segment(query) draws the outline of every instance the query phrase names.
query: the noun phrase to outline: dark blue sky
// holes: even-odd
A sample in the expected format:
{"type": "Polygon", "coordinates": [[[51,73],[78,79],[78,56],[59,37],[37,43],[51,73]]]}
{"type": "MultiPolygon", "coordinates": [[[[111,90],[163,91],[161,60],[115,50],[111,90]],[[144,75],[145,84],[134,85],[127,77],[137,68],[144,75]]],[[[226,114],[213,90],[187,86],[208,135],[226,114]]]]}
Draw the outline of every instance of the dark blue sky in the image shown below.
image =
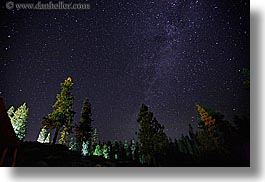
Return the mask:
{"type": "Polygon", "coordinates": [[[195,103],[207,106],[223,113],[230,121],[234,114],[243,115],[249,115],[249,90],[243,85],[244,77],[241,73],[243,68],[249,68],[249,2],[244,0],[239,1],[217,0],[206,0],[122,1],[117,0],[85,1],[79,0],[91,4],[91,10],[5,10],[5,2],[1,2],[0,25],[0,96],[4,97],[7,107],[21,105],[24,101],[28,104],[29,112],[27,140],[36,140],[41,124],[41,118],[52,111],[52,106],[56,100],[55,96],[60,90],[60,83],[70,75],[74,82],[73,92],[75,99],[74,109],[76,113],[75,122],[78,122],[83,101],[88,96],[92,105],[92,112],[94,121],[93,126],[98,128],[100,140],[115,139],[119,140],[136,138],[135,133],[138,129],[137,116],[142,103],[148,105],[160,123],[164,124],[166,133],[172,138],[179,137],[182,133],[186,134],[189,122],[196,128],[196,120],[195,103]]]}

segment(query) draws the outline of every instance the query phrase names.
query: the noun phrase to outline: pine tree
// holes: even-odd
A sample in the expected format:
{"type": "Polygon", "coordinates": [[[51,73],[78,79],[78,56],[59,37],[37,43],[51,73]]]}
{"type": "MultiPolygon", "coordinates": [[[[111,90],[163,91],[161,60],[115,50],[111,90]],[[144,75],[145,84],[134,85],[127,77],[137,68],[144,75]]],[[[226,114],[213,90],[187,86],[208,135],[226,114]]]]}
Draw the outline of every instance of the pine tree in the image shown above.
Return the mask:
{"type": "Polygon", "coordinates": [[[57,100],[53,106],[54,110],[53,112],[46,117],[43,118],[42,125],[48,129],[56,129],[52,144],[55,144],[59,133],[59,130],[62,129],[61,133],[61,137],[59,141],[62,144],[67,144],[68,140],[68,136],[71,132],[72,130],[72,126],[71,126],[74,114],[75,114],[72,107],[73,107],[74,97],[70,92],[72,88],[73,84],[72,80],[69,76],[62,84],[61,82],[61,92],[56,96],[57,100]]]}
{"type": "Polygon", "coordinates": [[[45,140],[44,143],[50,143],[50,133],[48,133],[48,135],[45,140]]]}
{"type": "Polygon", "coordinates": [[[199,153],[198,148],[196,134],[194,133],[193,128],[190,123],[189,126],[189,135],[188,139],[189,137],[189,142],[192,150],[193,156],[196,157],[198,156],[198,151],[199,153]]]}
{"type": "Polygon", "coordinates": [[[77,126],[76,124],[75,131],[75,137],[76,137],[79,144],[79,145],[83,144],[83,141],[88,142],[89,146],[88,147],[90,150],[92,143],[92,129],[91,124],[93,120],[91,118],[92,114],[91,109],[91,105],[88,98],[86,98],[83,104],[83,106],[82,108],[80,121],[77,126]]]}
{"type": "Polygon", "coordinates": [[[78,144],[75,137],[73,137],[70,139],[69,146],[69,150],[73,151],[77,151],[75,152],[79,151],[81,146],[79,145],[78,144]]]}
{"type": "Polygon", "coordinates": [[[27,123],[28,113],[28,109],[26,105],[26,103],[22,104],[16,111],[12,105],[10,108],[7,112],[11,121],[13,128],[18,139],[22,141],[24,140],[27,132],[27,123]]]}
{"type": "Polygon", "coordinates": [[[169,146],[169,143],[168,138],[165,133],[164,130],[164,126],[163,126],[159,123],[158,122],[156,118],[155,117],[152,121],[152,127],[154,134],[153,138],[154,142],[154,151],[156,154],[165,155],[166,155],[166,152],[169,146]]]}
{"type": "Polygon", "coordinates": [[[15,107],[13,106],[12,106],[8,109],[7,113],[12,123],[12,120],[14,116],[15,111],[15,107]]]}
{"type": "Polygon", "coordinates": [[[189,126],[189,135],[191,139],[195,139],[195,133],[194,133],[193,128],[190,123],[189,126]]]}
{"type": "Polygon", "coordinates": [[[153,117],[153,113],[149,112],[148,111],[148,107],[143,104],[142,104],[139,115],[138,116],[137,122],[140,124],[140,129],[138,135],[138,137],[139,141],[140,141],[142,154],[147,162],[150,163],[151,163],[152,158],[154,157],[153,148],[153,138],[152,140],[153,134],[151,128],[151,124],[153,117]]]}
{"type": "Polygon", "coordinates": [[[119,147],[120,149],[119,144],[115,139],[115,141],[112,145],[113,156],[115,160],[118,160],[119,158],[119,147]]]}
{"type": "Polygon", "coordinates": [[[47,131],[45,128],[42,128],[39,134],[37,141],[41,143],[44,143],[46,139],[47,131]]]}
{"type": "Polygon", "coordinates": [[[93,147],[97,145],[99,143],[98,138],[97,128],[94,128],[94,131],[92,135],[92,145],[93,147]]]}
{"type": "Polygon", "coordinates": [[[99,156],[103,156],[101,155],[103,154],[101,148],[100,150],[100,145],[96,145],[96,147],[93,153],[93,155],[99,156]]]}
{"type": "Polygon", "coordinates": [[[146,105],[142,104],[138,117],[137,121],[140,125],[140,129],[138,133],[138,138],[141,144],[141,149],[145,162],[147,162],[149,166],[150,165],[157,165],[157,162],[156,157],[159,155],[165,155],[165,153],[168,147],[168,139],[165,133],[164,132],[164,127],[158,123],[158,121],[153,117],[153,113],[148,111],[148,107],[146,105]]]}
{"type": "Polygon", "coordinates": [[[133,141],[132,139],[130,148],[131,150],[132,160],[134,160],[135,162],[136,158],[136,151],[137,153],[136,148],[136,144],[134,140],[133,141]]]}
{"type": "Polygon", "coordinates": [[[105,144],[104,144],[102,149],[102,153],[104,157],[104,158],[109,159],[110,159],[110,156],[109,151],[110,153],[108,146],[105,144]]]}
{"type": "Polygon", "coordinates": [[[89,149],[88,145],[89,145],[88,141],[83,141],[82,146],[82,154],[83,156],[87,156],[89,153],[89,149]]]}
{"type": "Polygon", "coordinates": [[[204,126],[208,126],[213,124],[215,123],[215,119],[211,118],[213,117],[209,115],[208,112],[206,112],[204,108],[197,104],[196,103],[197,110],[200,116],[201,122],[198,124],[201,125],[204,127],[204,126]]]}
{"type": "Polygon", "coordinates": [[[130,158],[130,150],[129,145],[127,140],[125,140],[123,146],[123,147],[125,151],[125,156],[126,160],[129,160],[130,158]]]}
{"type": "Polygon", "coordinates": [[[216,155],[228,157],[230,153],[231,147],[232,135],[233,127],[228,121],[224,120],[224,116],[221,114],[212,110],[206,109],[198,105],[196,105],[198,113],[199,113],[200,117],[200,123],[203,127],[200,128],[203,130],[199,130],[197,134],[197,139],[200,146],[201,153],[215,153],[216,155]]]}

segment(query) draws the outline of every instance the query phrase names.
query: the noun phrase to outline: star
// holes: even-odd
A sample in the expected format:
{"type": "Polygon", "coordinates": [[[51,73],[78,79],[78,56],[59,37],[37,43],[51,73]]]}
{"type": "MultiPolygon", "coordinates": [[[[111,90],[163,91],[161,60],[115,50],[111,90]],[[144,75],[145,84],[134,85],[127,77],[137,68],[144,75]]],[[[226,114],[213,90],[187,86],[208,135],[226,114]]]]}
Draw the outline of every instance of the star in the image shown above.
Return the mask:
{"type": "Polygon", "coordinates": [[[105,1],[96,0],[89,10],[82,10],[42,11],[36,17],[33,11],[16,11],[0,17],[2,23],[0,31],[1,39],[0,83],[6,87],[1,88],[1,94],[5,93],[6,106],[19,105],[24,102],[31,106],[28,121],[29,131],[26,140],[35,140],[41,125],[41,119],[53,110],[52,106],[56,100],[56,96],[60,91],[60,84],[70,76],[73,80],[74,109],[76,113],[73,119],[73,125],[79,121],[84,97],[89,97],[92,107],[93,127],[98,128],[100,140],[105,141],[116,139],[120,140],[136,138],[135,132],[139,129],[137,118],[141,104],[145,103],[154,114],[159,122],[164,125],[166,133],[170,138],[178,138],[188,133],[189,122],[196,128],[197,124],[197,115],[194,102],[220,111],[231,122],[234,115],[249,115],[249,91],[244,84],[245,78],[244,68],[249,68],[249,14],[245,9],[249,6],[249,2],[245,0],[226,3],[220,0],[205,3],[199,0],[189,1],[131,1],[127,0],[105,1]]]}

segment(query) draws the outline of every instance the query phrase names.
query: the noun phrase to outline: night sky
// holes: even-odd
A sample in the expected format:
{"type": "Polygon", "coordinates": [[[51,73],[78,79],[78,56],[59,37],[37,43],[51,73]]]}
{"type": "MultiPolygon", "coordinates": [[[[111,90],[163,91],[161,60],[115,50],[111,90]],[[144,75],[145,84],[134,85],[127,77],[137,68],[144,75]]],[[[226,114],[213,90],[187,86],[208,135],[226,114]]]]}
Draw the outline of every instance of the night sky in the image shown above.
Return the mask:
{"type": "Polygon", "coordinates": [[[235,114],[248,116],[250,111],[249,104],[249,91],[243,83],[242,68],[249,68],[250,62],[249,57],[249,2],[244,0],[233,1],[227,0],[164,0],[157,1],[145,0],[138,1],[118,0],[85,1],[79,0],[91,4],[91,10],[6,10],[5,5],[6,1],[1,1],[0,22],[0,96],[4,97],[7,109],[12,105],[18,107],[25,101],[29,107],[28,130],[26,140],[36,140],[41,126],[41,118],[52,111],[52,106],[56,100],[56,94],[60,92],[60,85],[68,76],[72,77],[74,84],[72,91],[75,97],[74,109],[77,113],[73,121],[78,122],[83,101],[88,96],[92,107],[93,127],[97,127],[100,140],[120,140],[136,138],[135,133],[138,129],[137,117],[142,103],[146,104],[165,128],[166,134],[172,138],[187,134],[189,122],[196,128],[197,119],[195,103],[210,107],[224,114],[226,119],[231,120],[235,114]]]}

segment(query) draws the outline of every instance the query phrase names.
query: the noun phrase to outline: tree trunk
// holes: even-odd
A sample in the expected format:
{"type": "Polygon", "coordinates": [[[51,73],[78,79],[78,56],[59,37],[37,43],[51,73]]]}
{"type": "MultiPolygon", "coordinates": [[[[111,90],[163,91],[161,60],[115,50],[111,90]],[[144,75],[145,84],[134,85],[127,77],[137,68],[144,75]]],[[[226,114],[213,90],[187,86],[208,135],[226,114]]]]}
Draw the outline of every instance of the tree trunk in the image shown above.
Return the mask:
{"type": "Polygon", "coordinates": [[[55,134],[53,140],[52,144],[55,144],[56,142],[59,131],[59,128],[56,128],[55,134]]]}

